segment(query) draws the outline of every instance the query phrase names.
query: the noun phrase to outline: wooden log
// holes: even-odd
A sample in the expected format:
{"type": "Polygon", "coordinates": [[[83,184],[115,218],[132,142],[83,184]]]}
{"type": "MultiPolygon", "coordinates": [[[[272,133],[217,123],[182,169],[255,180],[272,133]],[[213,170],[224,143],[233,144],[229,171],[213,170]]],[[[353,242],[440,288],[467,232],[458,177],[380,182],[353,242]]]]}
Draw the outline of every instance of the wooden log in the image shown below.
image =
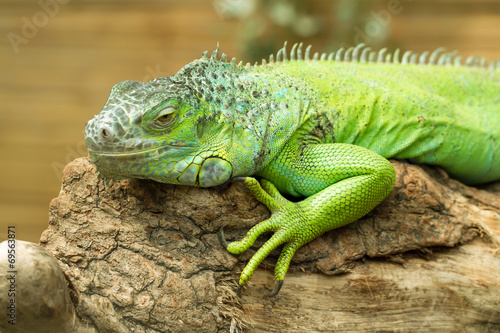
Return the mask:
{"type": "Polygon", "coordinates": [[[238,239],[253,225],[269,216],[267,209],[250,196],[241,184],[234,184],[228,188],[204,189],[163,184],[141,180],[121,180],[106,185],[98,178],[93,165],[86,157],[74,161],[65,168],[60,196],[51,202],[49,228],[42,234],[41,245],[56,257],[70,284],[77,314],[84,324],[104,332],[213,332],[220,331],[277,332],[328,331],[453,332],[465,330],[469,332],[500,331],[500,259],[498,254],[500,226],[500,197],[494,185],[484,189],[468,187],[448,177],[438,169],[396,162],[397,180],[395,189],[383,203],[361,220],[324,235],[298,250],[279,296],[269,297],[274,283],[272,272],[279,251],[273,252],[260,267],[240,297],[235,294],[236,284],[242,268],[252,254],[253,249],[237,258],[226,252],[217,239],[217,231],[225,225],[228,239],[238,239]]]}

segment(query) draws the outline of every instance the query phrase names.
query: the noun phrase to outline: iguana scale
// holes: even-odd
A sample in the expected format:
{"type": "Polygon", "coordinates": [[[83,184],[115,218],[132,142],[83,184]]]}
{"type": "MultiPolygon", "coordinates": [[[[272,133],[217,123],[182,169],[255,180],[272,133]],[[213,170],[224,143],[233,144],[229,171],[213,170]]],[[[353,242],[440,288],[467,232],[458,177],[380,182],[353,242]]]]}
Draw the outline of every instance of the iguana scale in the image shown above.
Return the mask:
{"type": "Polygon", "coordinates": [[[226,248],[233,254],[242,253],[252,245],[258,236],[267,231],[274,231],[274,235],[255,253],[241,273],[240,286],[246,283],[262,260],[277,246],[285,244],[275,268],[278,291],[295,251],[325,232],[357,220],[369,212],[392,191],[396,173],[387,158],[404,159],[443,167],[451,176],[470,185],[500,180],[500,61],[493,61],[487,69],[482,58],[470,57],[463,66],[459,57],[440,49],[418,55],[407,51],[401,58],[398,53],[386,54],[385,49],[375,53],[362,44],[352,48],[310,58],[310,49],[296,44],[288,54],[285,45],[277,54],[260,65],[244,65],[219,54],[219,47],[209,58],[206,51],[201,58],[185,66],[175,75],[146,82],[125,81],[115,85],[104,108],[86,126],[86,142],[90,156],[101,174],[109,178],[145,178],[165,183],[209,187],[235,180],[243,181],[255,197],[270,209],[272,216],[251,229],[243,240],[230,243],[226,248]],[[305,198],[297,203],[285,199],[282,195],[305,198]]]}

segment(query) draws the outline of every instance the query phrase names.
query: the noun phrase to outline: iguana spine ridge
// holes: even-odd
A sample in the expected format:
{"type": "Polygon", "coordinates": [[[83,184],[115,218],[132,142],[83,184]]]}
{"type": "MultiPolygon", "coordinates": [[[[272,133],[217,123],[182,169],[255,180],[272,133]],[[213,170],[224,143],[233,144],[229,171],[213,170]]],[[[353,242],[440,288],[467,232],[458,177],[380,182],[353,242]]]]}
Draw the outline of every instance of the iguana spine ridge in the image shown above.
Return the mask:
{"type": "MultiPolygon", "coordinates": [[[[383,48],[378,51],[372,51],[372,48],[362,43],[352,47],[347,48],[341,47],[337,50],[329,53],[320,53],[316,52],[311,56],[311,51],[312,45],[308,45],[303,54],[303,43],[295,43],[289,53],[287,51],[287,42],[285,42],[283,47],[277,51],[276,56],[271,54],[268,60],[262,59],[261,65],[291,61],[333,61],[338,62],[390,64],[417,65],[460,66],[476,67],[487,68],[491,71],[500,70],[500,60],[494,60],[490,62],[489,67],[487,60],[483,57],[473,55],[466,58],[465,62],[462,63],[462,59],[457,50],[446,52],[446,48],[442,47],[435,49],[433,52],[425,51],[419,54],[410,50],[404,52],[400,59],[400,48],[396,49],[393,53],[386,53],[388,48],[383,48]]],[[[223,52],[219,60],[219,42],[209,59],[216,61],[227,62],[227,55],[223,52]]],[[[208,60],[208,51],[203,51],[201,59],[208,60]]],[[[233,57],[230,63],[235,66],[237,59],[233,57]]],[[[251,67],[251,63],[246,63],[245,67],[251,67]]],[[[241,61],[236,65],[243,66],[243,62],[241,61]]],[[[255,67],[259,66],[257,61],[253,66],[255,67]]]]}

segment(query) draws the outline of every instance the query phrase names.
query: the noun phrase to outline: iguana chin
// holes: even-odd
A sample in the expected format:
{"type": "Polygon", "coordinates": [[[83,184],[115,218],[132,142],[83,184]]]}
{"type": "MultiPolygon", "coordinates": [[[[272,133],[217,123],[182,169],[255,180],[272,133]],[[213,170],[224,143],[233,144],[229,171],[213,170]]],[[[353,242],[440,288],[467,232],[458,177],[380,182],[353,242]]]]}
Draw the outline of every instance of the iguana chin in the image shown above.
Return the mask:
{"type": "Polygon", "coordinates": [[[235,59],[228,62],[225,54],[219,55],[219,47],[209,58],[204,51],[202,58],[187,65],[176,74],[146,82],[125,81],[115,85],[102,111],[86,124],[85,138],[89,153],[100,174],[108,178],[143,178],[165,183],[209,187],[235,180],[242,180],[257,199],[270,209],[272,216],[252,228],[243,240],[228,244],[227,250],[234,254],[242,253],[252,245],[258,236],[267,231],[274,231],[274,235],[254,254],[241,274],[239,285],[244,285],[264,258],[277,246],[285,244],[275,268],[278,292],[294,254],[300,247],[326,232],[359,219],[381,202],[393,189],[396,173],[387,158],[404,159],[441,166],[453,177],[469,185],[500,180],[500,61],[493,61],[487,69],[483,58],[471,57],[462,65],[459,57],[440,49],[419,55],[407,52],[400,58],[399,53],[373,52],[362,44],[344,51],[310,57],[310,49],[296,44],[288,55],[285,45],[277,54],[260,65],[236,64],[235,59]],[[297,202],[288,201],[281,194],[305,198],[297,202]]]}

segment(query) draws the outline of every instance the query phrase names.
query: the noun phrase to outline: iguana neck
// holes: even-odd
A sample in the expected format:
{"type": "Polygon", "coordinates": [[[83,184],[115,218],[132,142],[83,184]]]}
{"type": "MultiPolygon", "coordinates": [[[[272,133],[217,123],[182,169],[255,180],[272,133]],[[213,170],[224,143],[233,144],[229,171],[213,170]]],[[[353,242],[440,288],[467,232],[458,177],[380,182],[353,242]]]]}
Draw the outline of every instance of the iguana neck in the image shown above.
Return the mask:
{"type": "Polygon", "coordinates": [[[233,165],[233,176],[250,175],[258,171],[270,162],[304,121],[303,117],[309,104],[298,87],[294,85],[293,78],[285,73],[263,71],[256,67],[243,67],[209,59],[200,59],[183,68],[179,73],[169,78],[176,83],[189,87],[200,100],[200,107],[198,111],[203,113],[196,123],[196,132],[200,141],[208,146],[213,146],[215,136],[219,145],[223,145],[233,165]],[[219,141],[222,137],[224,142],[219,141]]]}

